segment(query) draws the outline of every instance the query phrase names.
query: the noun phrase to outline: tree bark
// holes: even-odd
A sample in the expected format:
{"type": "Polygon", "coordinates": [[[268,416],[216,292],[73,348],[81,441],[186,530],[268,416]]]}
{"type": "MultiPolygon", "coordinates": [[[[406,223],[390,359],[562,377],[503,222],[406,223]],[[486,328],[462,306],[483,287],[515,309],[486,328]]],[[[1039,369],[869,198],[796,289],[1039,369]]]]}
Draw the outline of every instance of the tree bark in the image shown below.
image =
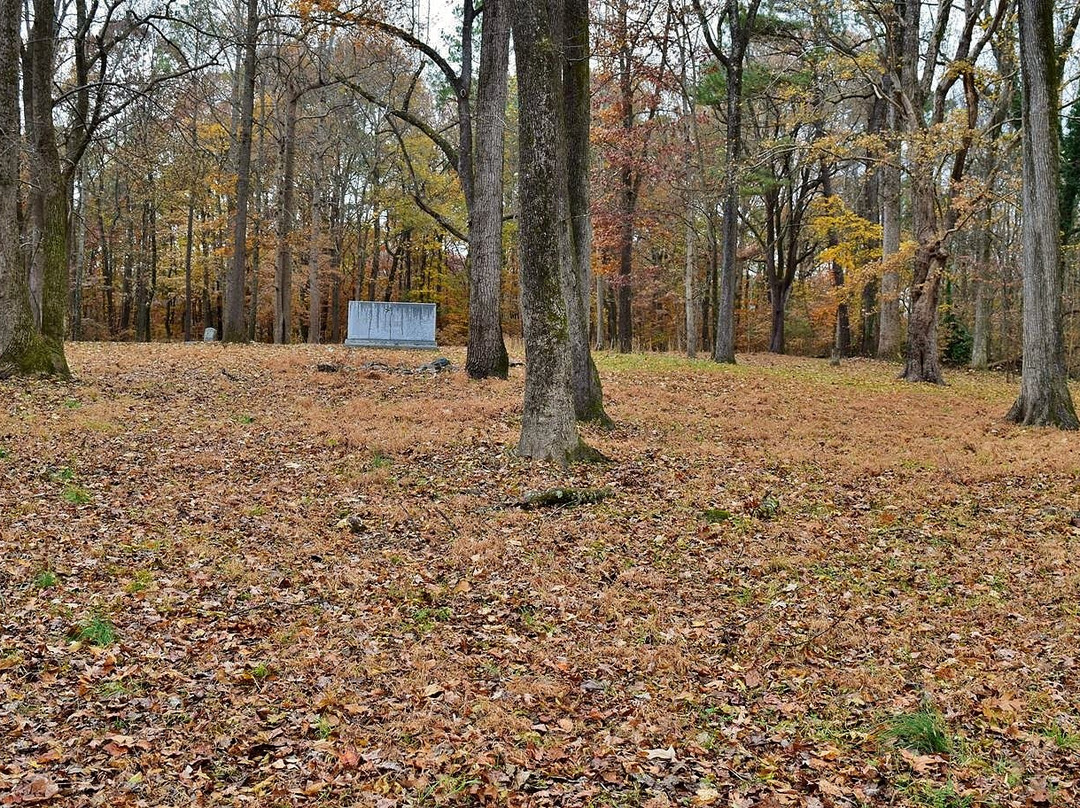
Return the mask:
{"type": "Polygon", "coordinates": [[[571,346],[572,378],[575,412],[578,420],[612,424],[603,407],[602,385],[590,351],[589,332],[591,285],[592,222],[590,207],[590,129],[591,125],[589,7],[588,0],[563,0],[563,109],[566,145],[566,205],[570,226],[572,274],[568,280],[571,290],[567,299],[571,346]]]}
{"type": "Polygon", "coordinates": [[[277,344],[286,344],[292,341],[292,253],[291,234],[296,214],[295,189],[295,148],[297,109],[300,95],[293,90],[288,90],[288,97],[285,107],[281,148],[282,156],[282,177],[279,192],[279,202],[277,227],[278,251],[275,280],[273,340],[277,344]]]}
{"type": "Polygon", "coordinates": [[[569,229],[561,218],[564,198],[566,159],[561,104],[561,58],[553,3],[560,0],[513,0],[512,24],[519,93],[521,295],[526,357],[525,395],[518,452],[524,457],[554,460],[564,464],[581,457],[587,452],[577,432],[573,395],[567,296],[578,291],[567,288],[567,267],[571,265],[569,229]]]}
{"type": "Polygon", "coordinates": [[[1054,3],[1050,0],[1019,0],[1020,56],[1023,91],[1021,99],[1023,127],[1023,258],[1023,365],[1020,395],[1008,414],[1008,420],[1025,425],[1050,425],[1072,430],[1080,427],[1067,384],[1062,322],[1062,274],[1058,188],[1060,170],[1058,145],[1059,65],[1054,48],[1054,3]]]}
{"type": "Polygon", "coordinates": [[[732,60],[728,68],[726,141],[725,146],[726,173],[723,206],[722,236],[723,240],[716,314],[716,327],[713,358],[718,363],[735,363],[735,291],[737,283],[738,218],[739,204],[737,161],[741,150],[742,118],[741,96],[742,76],[742,61],[736,66],[732,60]]]}
{"type": "Polygon", "coordinates": [[[687,220],[685,226],[684,306],[685,326],[685,346],[687,357],[691,359],[696,359],[698,340],[697,312],[700,304],[697,298],[696,285],[696,264],[695,255],[696,233],[694,227],[695,208],[692,194],[687,203],[687,220]]]}
{"type": "Polygon", "coordinates": [[[509,362],[501,327],[501,293],[503,242],[503,180],[510,24],[507,0],[487,0],[484,11],[477,93],[473,208],[469,226],[470,283],[469,288],[469,322],[466,370],[471,378],[508,377],[509,362]]]}
{"type": "Polygon", "coordinates": [[[320,224],[320,213],[321,197],[319,185],[320,179],[316,178],[313,184],[312,198],[310,236],[309,243],[309,278],[308,289],[309,305],[308,328],[308,344],[319,344],[321,337],[321,298],[319,282],[320,224]]]}
{"type": "Polygon", "coordinates": [[[20,247],[19,216],[20,154],[19,76],[20,0],[0,0],[0,378],[22,367],[23,358],[32,349],[37,337],[30,308],[28,278],[20,247]]]}
{"type": "Polygon", "coordinates": [[[898,134],[900,130],[899,116],[896,110],[896,93],[889,93],[891,102],[889,107],[887,129],[892,142],[891,151],[881,168],[882,228],[882,258],[887,267],[881,276],[877,351],[877,358],[885,360],[896,360],[900,354],[901,340],[901,327],[899,301],[900,293],[900,274],[898,268],[888,265],[900,251],[901,223],[901,154],[898,134]]]}
{"type": "Polygon", "coordinates": [[[62,172],[53,119],[52,83],[54,78],[56,33],[55,6],[48,0],[33,0],[34,18],[23,54],[23,91],[28,141],[30,191],[28,197],[28,236],[30,306],[33,328],[38,333],[16,335],[8,351],[9,361],[23,373],[39,373],[67,377],[69,371],[63,349],[68,298],[69,208],[68,184],[62,172]],[[12,350],[15,344],[22,346],[18,357],[12,350]]]}
{"type": "Polygon", "coordinates": [[[719,271],[715,318],[716,330],[713,345],[713,360],[720,363],[735,363],[735,293],[738,282],[737,261],[738,254],[739,216],[738,162],[742,141],[742,86],[746,52],[750,42],[760,0],[749,0],[744,10],[738,2],[726,2],[721,17],[726,21],[728,51],[723,49],[719,35],[720,25],[716,24],[715,36],[699,0],[693,0],[709,49],[724,68],[727,80],[726,91],[725,189],[723,201],[722,246],[722,261],[719,271]]]}
{"type": "Polygon", "coordinates": [[[233,254],[226,282],[222,340],[226,342],[246,342],[248,337],[246,328],[244,300],[247,247],[247,225],[251,178],[251,161],[254,108],[256,53],[259,22],[257,0],[248,0],[243,48],[243,82],[241,86],[239,132],[237,159],[236,202],[233,229],[233,254]]]}

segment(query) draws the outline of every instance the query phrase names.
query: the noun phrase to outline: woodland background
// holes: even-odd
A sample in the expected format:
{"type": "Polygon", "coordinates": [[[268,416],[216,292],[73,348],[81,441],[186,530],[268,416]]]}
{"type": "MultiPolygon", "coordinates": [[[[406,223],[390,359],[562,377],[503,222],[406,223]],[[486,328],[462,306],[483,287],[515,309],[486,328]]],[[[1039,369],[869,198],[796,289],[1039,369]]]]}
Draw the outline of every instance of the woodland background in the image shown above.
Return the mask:
{"type": "MultiPolygon", "coordinates": [[[[941,350],[947,364],[1016,364],[1020,353],[1019,190],[1019,102],[1016,25],[1007,4],[970,3],[940,32],[927,30],[919,60],[944,65],[965,25],[994,31],[960,91],[950,90],[921,131],[897,134],[882,93],[882,50],[889,33],[869,4],[776,3],[759,9],[747,52],[743,92],[743,135],[737,162],[739,216],[736,342],[738,350],[823,355],[838,341],[843,354],[898,356],[900,342],[879,343],[881,305],[906,315],[914,237],[909,233],[911,177],[931,170],[936,205],[948,218],[948,260],[940,297],[941,350]],[[903,235],[898,253],[881,260],[883,179],[891,166],[900,171],[903,235]],[[957,183],[951,173],[962,150],[966,169],[957,183]]],[[[472,38],[437,25],[422,2],[351,10],[274,1],[259,4],[245,303],[250,339],[273,341],[274,270],[286,250],[295,264],[290,341],[341,342],[349,298],[437,302],[441,342],[463,343],[467,332],[467,219],[458,178],[437,141],[455,142],[458,112],[453,89],[412,45],[363,20],[388,19],[459,66],[472,38]]],[[[136,9],[101,25],[100,36],[112,37],[109,81],[94,101],[109,111],[71,177],[73,212],[69,337],[79,340],[176,340],[200,336],[202,326],[221,328],[224,277],[231,258],[244,8],[195,0],[143,18],[136,9]]],[[[725,77],[705,46],[694,4],[651,0],[593,2],[593,249],[592,336],[597,348],[709,351],[714,336],[725,178],[725,77]]],[[[1062,213],[1066,242],[1066,348],[1070,369],[1080,362],[1078,260],[1072,243],[1080,168],[1080,122],[1064,104],[1062,213]]],[[[503,327],[510,338],[519,334],[516,222],[510,214],[503,233],[503,327]]],[[[511,90],[506,115],[506,211],[516,211],[516,93],[511,90]]],[[[1060,22],[1062,58],[1069,55],[1076,13],[1064,8],[1060,22]]],[[[61,95],[76,84],[63,63],[58,74],[61,95]]],[[[1064,85],[1067,102],[1074,86],[1067,68],[1064,85]]]]}

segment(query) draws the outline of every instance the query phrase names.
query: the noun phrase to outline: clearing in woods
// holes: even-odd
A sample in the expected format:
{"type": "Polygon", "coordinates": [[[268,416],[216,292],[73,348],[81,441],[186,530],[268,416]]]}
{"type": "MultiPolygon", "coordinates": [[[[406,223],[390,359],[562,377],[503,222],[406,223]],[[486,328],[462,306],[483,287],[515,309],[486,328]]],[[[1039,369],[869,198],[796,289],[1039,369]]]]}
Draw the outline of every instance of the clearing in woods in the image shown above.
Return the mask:
{"type": "Polygon", "coordinates": [[[0,381],[0,803],[50,799],[62,805],[471,805],[970,806],[1075,805],[1080,797],[1080,568],[1080,444],[1075,434],[1012,427],[1001,421],[1018,388],[1001,377],[953,371],[946,389],[900,383],[893,365],[748,356],[735,368],[654,356],[599,357],[613,431],[585,433],[614,462],[563,471],[514,458],[523,370],[508,383],[467,381],[463,372],[408,374],[364,366],[373,361],[416,367],[436,354],[375,353],[322,347],[70,345],[74,383],[0,381]],[[555,486],[609,488],[608,497],[561,509],[516,507],[525,491],[555,486]]]}

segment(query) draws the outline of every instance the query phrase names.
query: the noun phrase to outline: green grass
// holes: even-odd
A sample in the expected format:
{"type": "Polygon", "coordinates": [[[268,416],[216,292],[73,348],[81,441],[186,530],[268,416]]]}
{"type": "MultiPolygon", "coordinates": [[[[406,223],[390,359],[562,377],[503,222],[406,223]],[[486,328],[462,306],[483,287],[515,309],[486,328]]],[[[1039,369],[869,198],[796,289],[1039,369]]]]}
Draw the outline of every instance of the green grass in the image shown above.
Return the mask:
{"type": "Polygon", "coordinates": [[[259,662],[251,671],[251,677],[257,681],[262,681],[266,679],[270,676],[271,672],[270,666],[265,662],[259,662]]]}
{"type": "Polygon", "coordinates": [[[39,572],[33,579],[33,586],[40,590],[52,588],[58,585],[58,578],[55,572],[47,569],[39,572]]]}
{"type": "Polygon", "coordinates": [[[63,490],[61,495],[64,500],[71,504],[86,504],[91,501],[91,497],[88,491],[81,487],[73,484],[67,484],[63,490]]]}
{"type": "Polygon", "coordinates": [[[1069,732],[1055,724],[1045,729],[1042,734],[1050,740],[1062,751],[1075,752],[1080,752],[1080,734],[1069,732]]]}
{"type": "Polygon", "coordinates": [[[125,588],[126,592],[133,594],[143,591],[149,587],[153,582],[154,577],[152,572],[145,570],[137,570],[134,575],[125,588]]]}
{"type": "Polygon", "coordinates": [[[923,754],[947,754],[953,750],[953,742],[941,714],[936,711],[925,709],[916,712],[895,716],[887,724],[884,735],[893,740],[899,745],[923,754]]]}
{"type": "Polygon", "coordinates": [[[450,619],[452,613],[448,607],[421,607],[413,612],[411,620],[414,628],[419,634],[425,634],[431,631],[435,627],[438,622],[444,622],[450,619]]]}
{"type": "Polygon", "coordinates": [[[115,627],[108,619],[100,615],[94,615],[81,625],[76,636],[79,641],[100,647],[107,647],[116,641],[117,637],[115,627]]]}
{"type": "Polygon", "coordinates": [[[926,781],[919,781],[912,784],[907,790],[910,794],[915,804],[924,808],[971,808],[974,804],[974,798],[960,793],[952,782],[940,786],[926,781]]]}
{"type": "Polygon", "coordinates": [[[376,450],[372,454],[370,461],[370,468],[373,470],[388,467],[392,464],[392,460],[376,450]]]}

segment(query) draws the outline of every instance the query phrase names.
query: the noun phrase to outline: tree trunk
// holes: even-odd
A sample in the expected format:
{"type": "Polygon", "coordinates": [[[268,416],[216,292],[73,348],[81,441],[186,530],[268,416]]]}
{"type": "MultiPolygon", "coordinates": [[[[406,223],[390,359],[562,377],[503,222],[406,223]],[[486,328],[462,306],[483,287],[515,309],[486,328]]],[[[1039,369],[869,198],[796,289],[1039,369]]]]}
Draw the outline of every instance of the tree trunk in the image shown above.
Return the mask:
{"type": "Polygon", "coordinates": [[[19,84],[20,0],[0,0],[0,142],[6,146],[0,149],[0,379],[15,370],[23,370],[24,357],[32,354],[38,337],[30,309],[28,281],[20,245],[19,218],[20,154],[16,144],[20,143],[19,84]]]}
{"type": "Polygon", "coordinates": [[[292,257],[291,234],[296,213],[295,190],[295,155],[296,123],[299,94],[289,89],[286,105],[281,147],[282,155],[282,178],[279,193],[278,221],[277,225],[278,251],[275,282],[273,339],[276,344],[288,344],[292,338],[292,257]]]}
{"type": "Polygon", "coordinates": [[[785,313],[787,298],[787,291],[782,284],[772,284],[769,293],[771,320],[769,349],[771,353],[781,354],[785,353],[785,313]]]}
{"type": "MultiPolygon", "coordinates": [[[[900,294],[900,274],[897,268],[888,264],[900,252],[901,220],[901,194],[900,151],[898,141],[894,134],[894,149],[881,168],[882,224],[882,257],[887,266],[881,277],[878,339],[876,355],[879,359],[894,360],[899,356],[901,341],[901,330],[899,300],[900,294]]],[[[888,131],[895,134],[899,128],[897,111],[890,106],[888,131]]]]}
{"type": "Polygon", "coordinates": [[[590,128],[591,124],[589,10],[588,0],[561,0],[564,4],[563,31],[563,110],[566,144],[566,204],[570,225],[572,273],[568,281],[572,289],[567,299],[571,347],[572,381],[576,419],[610,425],[611,421],[604,410],[601,381],[591,354],[589,340],[589,320],[591,284],[592,223],[590,208],[590,128]]]}
{"type": "Polygon", "coordinates": [[[556,16],[551,4],[562,0],[513,0],[513,33],[519,92],[521,301],[527,364],[521,434],[517,452],[524,457],[555,460],[564,464],[586,453],[577,431],[573,396],[567,294],[579,292],[567,288],[567,266],[572,266],[568,228],[560,218],[566,178],[565,137],[561,127],[561,57],[556,44],[556,16]]]}
{"type": "Polygon", "coordinates": [[[713,356],[714,361],[721,363],[735,363],[735,292],[738,281],[737,270],[739,196],[737,162],[741,146],[742,120],[741,94],[742,78],[742,64],[740,58],[738,66],[732,60],[727,71],[727,117],[725,153],[726,169],[722,230],[723,241],[716,315],[716,329],[713,356]]]}
{"type": "Polygon", "coordinates": [[[1059,65],[1054,48],[1054,3],[1050,0],[1019,0],[1020,55],[1023,90],[1021,99],[1023,126],[1023,259],[1023,365],[1020,396],[1007,415],[1008,420],[1025,425],[1051,425],[1073,430],[1080,427],[1067,384],[1062,321],[1062,274],[1058,188],[1060,170],[1058,145],[1059,65]]]}
{"type": "Polygon", "coordinates": [[[971,368],[984,370],[988,367],[989,356],[990,305],[992,298],[992,288],[988,281],[991,247],[990,232],[991,216],[990,207],[986,208],[982,224],[982,232],[978,235],[979,251],[979,258],[973,283],[974,289],[974,307],[971,368]]]}
{"type": "Polygon", "coordinates": [[[30,307],[36,334],[15,334],[8,349],[9,362],[23,373],[41,373],[67,377],[69,372],[63,350],[69,279],[69,208],[68,185],[62,172],[53,119],[52,83],[54,78],[56,33],[55,6],[48,0],[34,0],[34,18],[23,54],[23,83],[28,146],[30,189],[28,196],[30,307]],[[16,345],[21,346],[21,355],[12,352],[16,345]]]}
{"type": "Polygon", "coordinates": [[[70,339],[77,341],[82,339],[82,316],[83,302],[82,293],[86,264],[86,199],[85,172],[81,167],[76,174],[78,194],[78,205],[75,211],[75,229],[72,253],[72,275],[70,289],[70,339]]]}
{"type": "Polygon", "coordinates": [[[247,247],[247,224],[251,177],[251,160],[254,108],[256,53],[259,21],[257,0],[247,0],[247,13],[243,47],[243,83],[241,87],[235,217],[233,231],[233,255],[226,281],[222,340],[228,342],[245,342],[248,337],[245,322],[244,294],[247,247]]]}
{"type": "Polygon", "coordinates": [[[194,182],[189,189],[186,229],[186,238],[184,268],[185,298],[185,304],[183,324],[184,340],[190,342],[193,338],[193,314],[192,310],[193,302],[192,266],[195,193],[194,182]]]}
{"type": "Polygon", "coordinates": [[[308,339],[308,344],[319,344],[321,335],[321,297],[319,283],[320,223],[320,215],[319,208],[321,203],[319,185],[319,179],[313,184],[312,197],[311,220],[309,247],[309,283],[308,294],[309,298],[308,339]]]}
{"type": "Polygon", "coordinates": [[[684,307],[685,319],[686,349],[687,358],[696,359],[698,340],[697,312],[699,305],[697,298],[695,277],[696,271],[695,251],[696,235],[694,228],[693,217],[695,211],[692,196],[687,205],[687,219],[685,227],[684,307]]]}
{"type": "Polygon", "coordinates": [[[596,307],[595,341],[594,346],[595,350],[604,350],[606,346],[605,343],[605,316],[606,280],[604,275],[597,273],[595,281],[596,307]]]}
{"type": "Polygon", "coordinates": [[[473,209],[469,227],[470,284],[469,289],[469,323],[466,371],[471,378],[507,378],[509,363],[501,328],[501,306],[503,206],[504,133],[508,86],[507,82],[510,26],[508,0],[487,0],[484,10],[477,94],[473,209]]]}

